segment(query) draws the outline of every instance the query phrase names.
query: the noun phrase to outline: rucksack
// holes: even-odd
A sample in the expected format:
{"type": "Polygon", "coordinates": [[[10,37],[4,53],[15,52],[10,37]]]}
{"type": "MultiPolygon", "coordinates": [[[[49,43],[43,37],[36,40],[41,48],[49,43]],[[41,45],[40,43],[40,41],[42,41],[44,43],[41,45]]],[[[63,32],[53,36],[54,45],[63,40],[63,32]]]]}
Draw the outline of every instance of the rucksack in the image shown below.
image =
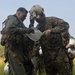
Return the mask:
{"type": "Polygon", "coordinates": [[[8,19],[8,18],[2,23],[2,27],[1,36],[2,34],[1,39],[1,45],[4,46],[6,41],[7,36],[6,31],[6,23],[8,19]]]}

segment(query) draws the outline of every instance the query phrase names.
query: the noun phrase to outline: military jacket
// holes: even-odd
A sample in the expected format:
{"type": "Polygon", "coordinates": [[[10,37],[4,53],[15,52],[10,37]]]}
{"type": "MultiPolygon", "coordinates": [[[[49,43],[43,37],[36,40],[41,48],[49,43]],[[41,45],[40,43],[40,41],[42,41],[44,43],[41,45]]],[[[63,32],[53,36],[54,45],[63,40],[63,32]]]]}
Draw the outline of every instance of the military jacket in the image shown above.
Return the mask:
{"type": "Polygon", "coordinates": [[[10,32],[17,28],[26,28],[22,21],[18,19],[16,15],[12,15],[8,16],[8,19],[6,23],[6,28],[8,32],[10,32]]]}
{"type": "MultiPolygon", "coordinates": [[[[46,17],[44,22],[43,23],[39,23],[37,26],[38,29],[43,32],[44,31],[48,29],[51,29],[50,37],[47,38],[44,36],[46,38],[40,39],[46,42],[41,42],[48,48],[49,47],[56,48],[60,45],[62,45],[63,44],[62,39],[62,35],[63,31],[67,30],[69,27],[68,23],[67,23],[62,19],[55,17],[46,17]],[[63,23],[63,24],[62,25],[62,23],[63,23]]],[[[67,41],[66,39],[65,41],[67,41]]],[[[68,36],[68,38],[69,38],[69,37],[68,36]]],[[[69,41],[69,40],[68,39],[68,41],[69,41]]]]}

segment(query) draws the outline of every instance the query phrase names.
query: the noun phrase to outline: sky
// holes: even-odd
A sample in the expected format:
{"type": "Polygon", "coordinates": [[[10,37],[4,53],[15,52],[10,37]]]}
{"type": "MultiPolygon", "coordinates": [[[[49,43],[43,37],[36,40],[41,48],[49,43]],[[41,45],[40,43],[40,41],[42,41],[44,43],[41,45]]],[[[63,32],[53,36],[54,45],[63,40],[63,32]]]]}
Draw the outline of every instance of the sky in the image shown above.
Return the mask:
{"type": "MultiPolygon", "coordinates": [[[[15,14],[16,10],[20,7],[24,7],[29,11],[33,5],[37,5],[35,4],[42,6],[44,9],[45,15],[48,17],[54,16],[60,18],[61,18],[69,23],[70,27],[69,31],[71,35],[75,37],[75,0],[0,0],[0,32],[2,29],[2,22],[6,19],[8,15],[12,15],[15,14]]],[[[24,22],[25,26],[28,27],[29,23],[29,12],[26,19],[24,22]]]]}

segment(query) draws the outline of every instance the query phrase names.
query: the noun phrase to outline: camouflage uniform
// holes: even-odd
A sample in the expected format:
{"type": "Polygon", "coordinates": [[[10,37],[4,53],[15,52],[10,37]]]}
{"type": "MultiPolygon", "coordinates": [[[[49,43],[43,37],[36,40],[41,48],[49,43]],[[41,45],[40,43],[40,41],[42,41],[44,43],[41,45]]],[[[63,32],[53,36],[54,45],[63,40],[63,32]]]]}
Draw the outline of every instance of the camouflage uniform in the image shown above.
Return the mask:
{"type": "Polygon", "coordinates": [[[34,5],[30,10],[30,23],[31,21],[30,27],[33,26],[34,22],[35,19],[37,23],[38,22],[37,28],[41,31],[45,33],[44,34],[39,41],[40,41],[41,46],[42,48],[44,60],[45,67],[47,75],[71,75],[71,71],[68,57],[67,52],[67,50],[65,46],[66,46],[69,41],[69,32],[68,34],[69,25],[68,23],[61,19],[56,17],[45,17],[44,11],[44,7],[43,9],[40,5],[34,5]]]}
{"type": "MultiPolygon", "coordinates": [[[[68,25],[64,20],[54,17],[46,17],[44,22],[43,23],[39,23],[37,26],[38,29],[43,32],[48,29],[51,29],[50,37],[46,37],[44,34],[41,38],[40,41],[42,48],[44,60],[45,67],[47,75],[58,75],[56,74],[63,75],[71,75],[71,71],[68,56],[67,58],[66,51],[67,51],[64,44],[67,44],[65,43],[64,43],[63,39],[62,34],[67,28],[65,28],[69,26],[68,25]]],[[[68,39],[70,38],[68,37],[67,37],[68,39]]],[[[70,40],[65,40],[68,41],[70,40]]],[[[68,35],[69,37],[69,34],[68,35]]]]}
{"type": "Polygon", "coordinates": [[[8,61],[9,65],[9,75],[32,75],[33,71],[33,65],[29,56],[29,49],[32,49],[33,41],[32,41],[23,33],[27,33],[27,29],[22,22],[18,19],[16,15],[10,15],[9,17],[8,15],[8,20],[6,22],[6,26],[5,28],[6,32],[5,33],[7,36],[6,40],[5,43],[6,41],[5,46],[5,50],[7,50],[7,54],[5,53],[7,61],[8,61]],[[23,29],[24,27],[24,32],[22,31],[23,29]],[[22,29],[20,32],[21,27],[22,29]]]}

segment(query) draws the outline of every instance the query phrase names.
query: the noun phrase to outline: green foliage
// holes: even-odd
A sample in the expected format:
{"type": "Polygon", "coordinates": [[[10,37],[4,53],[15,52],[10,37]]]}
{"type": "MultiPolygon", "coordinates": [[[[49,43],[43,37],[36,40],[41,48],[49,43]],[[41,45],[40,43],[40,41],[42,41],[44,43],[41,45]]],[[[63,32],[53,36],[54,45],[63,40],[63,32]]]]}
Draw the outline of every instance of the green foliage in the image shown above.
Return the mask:
{"type": "Polygon", "coordinates": [[[73,75],[75,75],[75,64],[73,67],[73,75]]]}
{"type": "Polygon", "coordinates": [[[0,43],[0,75],[4,75],[3,69],[5,64],[4,61],[4,48],[3,45],[2,47],[0,43]]]}
{"type": "Polygon", "coordinates": [[[0,75],[4,75],[4,65],[5,67],[4,58],[3,57],[0,57],[0,75]]]}
{"type": "Polygon", "coordinates": [[[41,70],[41,72],[39,71],[37,71],[37,75],[46,75],[45,69],[41,70]]]}
{"type": "Polygon", "coordinates": [[[0,57],[3,57],[4,53],[4,46],[1,46],[0,44],[0,57]]]}

